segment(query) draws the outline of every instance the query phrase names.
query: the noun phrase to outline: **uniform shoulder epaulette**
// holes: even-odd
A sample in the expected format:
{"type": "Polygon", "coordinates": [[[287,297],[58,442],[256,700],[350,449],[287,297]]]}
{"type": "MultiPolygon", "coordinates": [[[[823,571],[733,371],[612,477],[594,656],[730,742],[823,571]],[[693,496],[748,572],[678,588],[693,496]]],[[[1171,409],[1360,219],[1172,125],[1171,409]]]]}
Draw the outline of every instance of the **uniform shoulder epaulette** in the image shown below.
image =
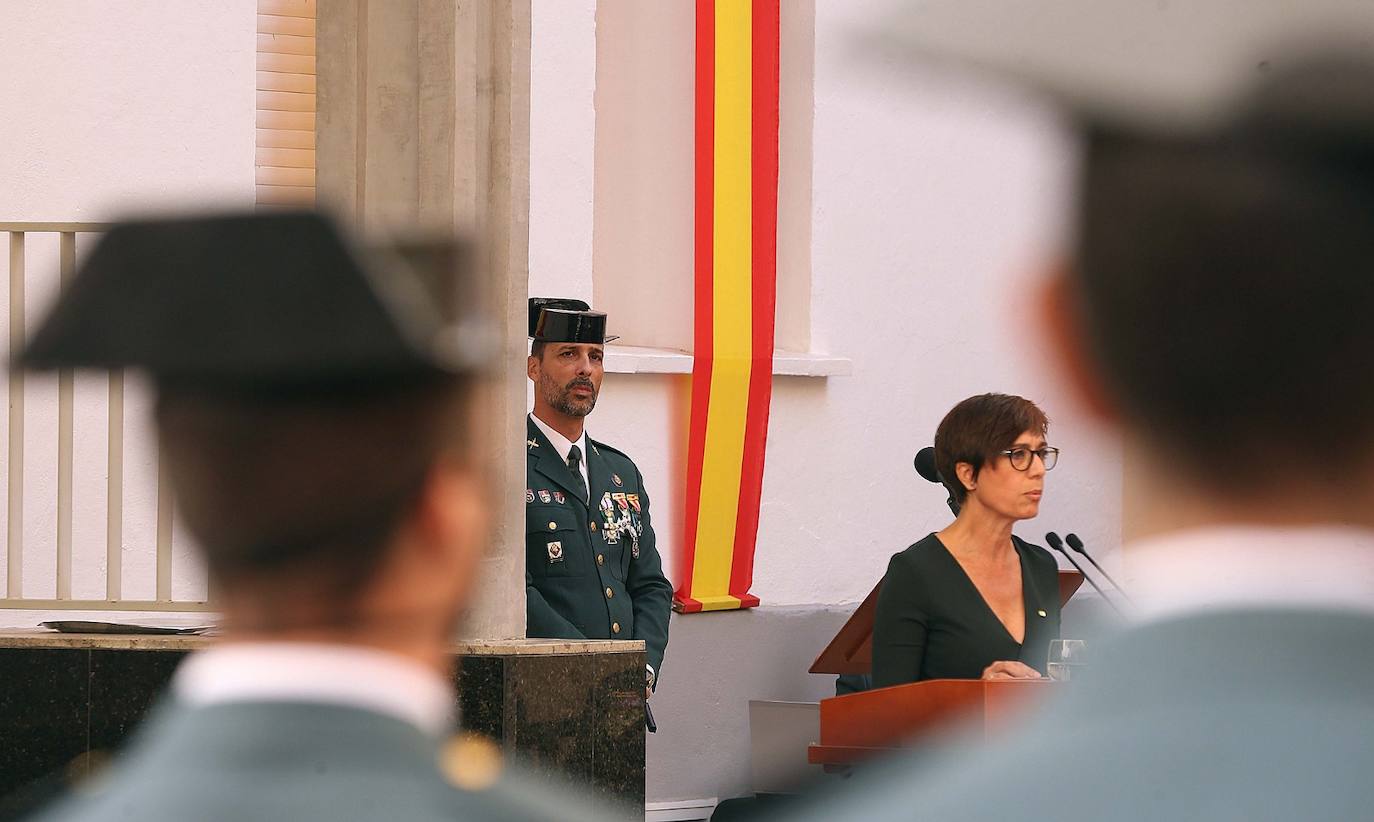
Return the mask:
{"type": "Polygon", "coordinates": [[[615,454],[629,461],[633,464],[633,460],[626,454],[622,451],[605,443],[598,441],[588,437],[588,442],[593,446],[603,451],[615,454]]]}

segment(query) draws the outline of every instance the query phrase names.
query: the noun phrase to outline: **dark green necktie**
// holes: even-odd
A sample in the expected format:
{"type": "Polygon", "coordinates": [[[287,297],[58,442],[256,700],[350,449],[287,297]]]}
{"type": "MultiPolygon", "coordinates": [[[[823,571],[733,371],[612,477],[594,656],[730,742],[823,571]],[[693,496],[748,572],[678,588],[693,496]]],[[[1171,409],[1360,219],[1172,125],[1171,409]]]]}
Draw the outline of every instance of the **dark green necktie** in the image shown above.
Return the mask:
{"type": "Polygon", "coordinates": [[[581,452],[578,446],[574,443],[571,447],[568,453],[567,464],[577,483],[578,488],[581,492],[580,497],[585,504],[588,498],[588,490],[582,475],[580,467],[582,456],[581,452]]]}

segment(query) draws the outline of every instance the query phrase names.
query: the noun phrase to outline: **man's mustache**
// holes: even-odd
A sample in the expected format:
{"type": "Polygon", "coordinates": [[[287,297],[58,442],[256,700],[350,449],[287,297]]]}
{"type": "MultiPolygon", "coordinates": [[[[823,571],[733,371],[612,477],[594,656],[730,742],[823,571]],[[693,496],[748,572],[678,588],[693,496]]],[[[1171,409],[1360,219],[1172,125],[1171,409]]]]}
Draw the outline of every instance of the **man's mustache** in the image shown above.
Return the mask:
{"type": "Polygon", "coordinates": [[[583,378],[579,378],[572,381],[565,386],[565,391],[569,391],[577,387],[585,387],[594,392],[595,392],[595,386],[590,380],[583,378]]]}

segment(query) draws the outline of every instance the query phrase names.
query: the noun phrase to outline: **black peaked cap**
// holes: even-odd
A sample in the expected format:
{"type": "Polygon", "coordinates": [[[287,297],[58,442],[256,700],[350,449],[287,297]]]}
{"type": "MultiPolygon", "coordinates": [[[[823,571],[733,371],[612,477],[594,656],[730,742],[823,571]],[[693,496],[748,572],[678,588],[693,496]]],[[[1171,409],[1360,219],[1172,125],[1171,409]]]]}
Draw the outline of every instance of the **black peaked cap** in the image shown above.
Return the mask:
{"type": "Polygon", "coordinates": [[[29,368],[134,368],[147,371],[160,383],[183,383],[212,388],[297,388],[357,386],[372,380],[406,379],[470,371],[482,367],[487,338],[475,317],[456,317],[464,287],[457,246],[450,243],[396,248],[375,259],[357,254],[331,220],[312,212],[269,215],[240,214],[122,222],[110,229],[79,267],[75,277],[20,357],[19,365],[29,368]]]}
{"type": "Polygon", "coordinates": [[[534,297],[529,299],[529,337],[540,342],[564,342],[602,344],[618,339],[618,335],[606,336],[605,331],[607,318],[605,313],[591,310],[586,302],[574,299],[534,297]]]}
{"type": "Polygon", "coordinates": [[[545,308],[557,309],[569,311],[586,311],[590,310],[589,304],[581,300],[564,298],[530,297],[528,301],[529,311],[529,337],[535,337],[542,312],[545,308]]]}

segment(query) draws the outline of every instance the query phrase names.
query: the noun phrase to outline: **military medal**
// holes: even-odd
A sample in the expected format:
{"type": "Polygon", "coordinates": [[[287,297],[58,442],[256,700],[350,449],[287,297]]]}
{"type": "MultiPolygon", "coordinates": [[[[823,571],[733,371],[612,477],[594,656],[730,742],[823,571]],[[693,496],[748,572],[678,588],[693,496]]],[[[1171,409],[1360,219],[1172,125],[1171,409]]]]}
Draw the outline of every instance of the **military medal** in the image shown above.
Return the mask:
{"type": "Polygon", "coordinates": [[[604,492],[599,505],[603,519],[603,534],[607,544],[617,544],[619,539],[618,527],[615,517],[615,507],[610,492],[604,492]]]}
{"type": "Polygon", "coordinates": [[[622,511],[628,511],[628,502],[625,494],[621,493],[613,493],[611,496],[617,507],[622,511]]]}
{"type": "Polygon", "coordinates": [[[538,494],[540,499],[543,503],[547,504],[551,502],[552,498],[549,491],[544,489],[539,489],[538,494]]]}
{"type": "Polygon", "coordinates": [[[562,492],[558,491],[553,491],[553,497],[557,503],[561,504],[565,504],[565,496],[562,492]]]}
{"type": "Polygon", "coordinates": [[[612,479],[613,483],[617,486],[623,486],[623,482],[621,478],[618,474],[612,473],[612,479]]]}
{"type": "Polygon", "coordinates": [[[551,563],[563,561],[563,554],[561,541],[551,541],[547,544],[548,560],[551,563]]]}
{"type": "Polygon", "coordinates": [[[534,502],[535,498],[533,490],[527,488],[526,493],[526,498],[527,504],[531,504],[534,502]]]}
{"type": "Polygon", "coordinates": [[[638,494],[627,494],[626,496],[629,506],[636,512],[641,512],[641,507],[638,494]]]}

